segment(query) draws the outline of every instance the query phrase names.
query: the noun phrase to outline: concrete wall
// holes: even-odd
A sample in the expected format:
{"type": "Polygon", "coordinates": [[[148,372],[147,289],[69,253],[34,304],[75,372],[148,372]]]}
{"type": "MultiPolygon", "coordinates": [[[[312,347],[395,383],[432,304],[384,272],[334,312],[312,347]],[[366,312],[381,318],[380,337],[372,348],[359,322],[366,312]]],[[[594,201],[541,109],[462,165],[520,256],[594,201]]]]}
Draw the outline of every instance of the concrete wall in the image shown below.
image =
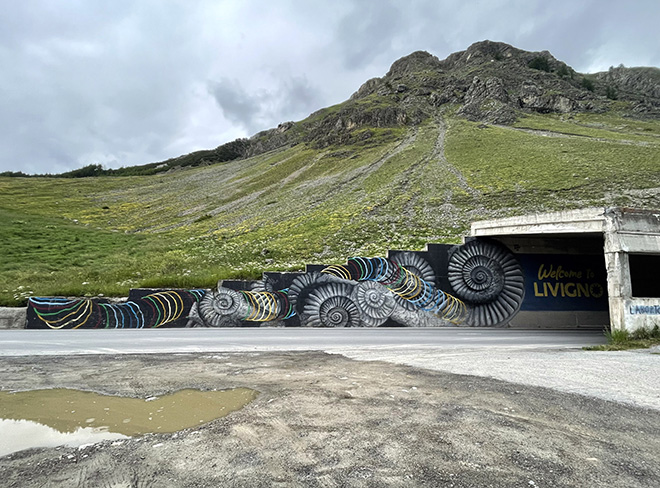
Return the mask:
{"type": "Polygon", "coordinates": [[[633,298],[623,300],[625,310],[624,317],[624,325],[627,330],[635,330],[642,327],[651,328],[656,326],[660,326],[660,298],[633,298]]]}
{"type": "Polygon", "coordinates": [[[0,307],[0,329],[24,329],[26,325],[26,308],[16,307],[0,307]]]}
{"type": "Polygon", "coordinates": [[[520,311],[510,322],[508,327],[512,328],[535,329],[603,329],[609,325],[609,313],[606,311],[552,311],[548,312],[520,311]]]}

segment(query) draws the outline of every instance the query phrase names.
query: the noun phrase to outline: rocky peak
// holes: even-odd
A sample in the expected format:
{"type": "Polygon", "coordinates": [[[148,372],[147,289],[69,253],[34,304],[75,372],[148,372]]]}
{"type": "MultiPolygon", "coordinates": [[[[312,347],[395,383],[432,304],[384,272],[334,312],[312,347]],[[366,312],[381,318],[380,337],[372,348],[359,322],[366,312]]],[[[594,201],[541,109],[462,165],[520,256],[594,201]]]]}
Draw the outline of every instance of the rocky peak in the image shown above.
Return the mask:
{"type": "Polygon", "coordinates": [[[474,43],[464,51],[453,53],[440,63],[444,69],[456,69],[470,65],[475,65],[519,57],[525,52],[505,43],[486,40],[474,43]]]}
{"type": "Polygon", "coordinates": [[[363,98],[377,92],[382,95],[393,93],[401,93],[408,90],[408,86],[403,81],[416,77],[419,72],[431,72],[436,73],[441,72],[440,67],[440,62],[438,58],[425,51],[416,51],[395,61],[386,75],[382,78],[373,78],[364,83],[351,97],[352,100],[363,98]]]}
{"type": "Polygon", "coordinates": [[[405,56],[394,62],[386,75],[387,78],[393,78],[402,77],[425,70],[432,70],[434,71],[440,69],[440,60],[436,57],[425,51],[416,51],[409,55],[405,56]]]}
{"type": "Polygon", "coordinates": [[[655,117],[660,115],[660,71],[656,68],[612,68],[608,72],[591,75],[578,73],[547,51],[533,52],[521,50],[505,43],[486,40],[472,44],[464,51],[454,53],[442,60],[425,51],[417,51],[394,62],[383,77],[368,80],[343,104],[330,110],[320,110],[308,119],[292,126],[283,126],[264,137],[257,136],[254,145],[268,138],[269,144],[259,148],[258,152],[285,143],[310,142],[320,147],[336,143],[348,143],[358,137],[368,137],[370,127],[386,127],[417,124],[426,118],[436,116],[443,106],[453,106],[457,114],[474,121],[501,124],[512,124],[523,113],[566,113],[592,111],[604,112],[612,107],[611,100],[615,98],[629,103],[625,106],[631,116],[655,117]]]}

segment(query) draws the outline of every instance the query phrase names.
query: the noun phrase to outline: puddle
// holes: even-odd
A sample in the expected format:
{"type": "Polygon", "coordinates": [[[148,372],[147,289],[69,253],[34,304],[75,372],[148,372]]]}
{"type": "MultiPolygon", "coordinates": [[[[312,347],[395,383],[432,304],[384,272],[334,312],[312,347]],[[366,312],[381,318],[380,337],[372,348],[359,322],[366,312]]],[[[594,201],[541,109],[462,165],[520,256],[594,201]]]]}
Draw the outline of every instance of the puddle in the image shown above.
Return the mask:
{"type": "Polygon", "coordinates": [[[71,432],[63,433],[45,425],[36,422],[25,420],[10,420],[0,419],[0,456],[35,447],[51,447],[64,446],[75,447],[107,440],[116,440],[130,438],[121,434],[109,432],[104,429],[85,427],[80,427],[71,432]]]}
{"type": "Polygon", "coordinates": [[[78,446],[110,439],[119,439],[149,433],[169,433],[200,425],[224,416],[243,407],[256,398],[258,392],[245,388],[217,391],[181,390],[169,395],[144,399],[120,397],[69,389],[53,389],[18,392],[0,392],[0,456],[32,447],[52,447],[61,445],[78,446]]]}

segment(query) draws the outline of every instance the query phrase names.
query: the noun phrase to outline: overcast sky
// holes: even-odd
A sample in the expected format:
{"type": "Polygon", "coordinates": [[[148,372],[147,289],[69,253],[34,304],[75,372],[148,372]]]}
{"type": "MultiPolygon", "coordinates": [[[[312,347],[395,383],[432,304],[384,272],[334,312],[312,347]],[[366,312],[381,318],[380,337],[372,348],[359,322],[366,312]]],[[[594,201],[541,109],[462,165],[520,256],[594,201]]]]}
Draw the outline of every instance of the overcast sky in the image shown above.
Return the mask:
{"type": "Polygon", "coordinates": [[[317,109],[344,101],[367,79],[384,75],[395,60],[416,50],[426,50],[442,59],[482,39],[501,41],[529,51],[547,50],[580,72],[602,71],[613,65],[660,66],[660,0],[611,1],[457,0],[179,0],[0,0],[0,171],[22,171],[28,173],[58,173],[94,163],[114,168],[159,161],[247,136],[289,120],[300,120],[317,109]]]}

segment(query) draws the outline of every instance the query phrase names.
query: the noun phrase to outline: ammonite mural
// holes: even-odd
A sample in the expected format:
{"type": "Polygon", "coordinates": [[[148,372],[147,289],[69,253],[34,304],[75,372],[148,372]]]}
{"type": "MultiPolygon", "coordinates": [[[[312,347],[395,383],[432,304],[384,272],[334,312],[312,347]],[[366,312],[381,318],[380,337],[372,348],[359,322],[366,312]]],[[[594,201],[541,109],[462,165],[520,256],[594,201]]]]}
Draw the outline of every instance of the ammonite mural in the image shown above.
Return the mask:
{"type": "Polygon", "coordinates": [[[353,284],[337,282],[331,282],[317,287],[311,292],[305,302],[304,312],[305,320],[304,325],[314,327],[357,327],[361,326],[361,312],[356,303],[352,298],[353,284]]]}
{"type": "Polygon", "coordinates": [[[199,305],[200,325],[204,323],[214,326],[240,325],[242,321],[266,321],[297,316],[302,327],[376,327],[384,324],[395,315],[397,309],[409,310],[413,309],[437,315],[446,325],[462,323],[468,314],[466,306],[461,300],[436,288],[435,284],[424,280],[417,273],[424,273],[427,278],[433,275],[433,271],[425,260],[417,256],[413,258],[404,254],[396,261],[384,258],[351,258],[346,265],[330,265],[318,273],[307,273],[296,278],[289,288],[275,292],[257,291],[267,287],[255,286],[252,291],[234,291],[219,287],[218,291],[206,295],[199,305]]]}
{"type": "Polygon", "coordinates": [[[367,327],[376,327],[385,323],[392,314],[396,306],[395,298],[393,294],[388,292],[384,285],[371,281],[365,281],[357,284],[354,288],[353,294],[360,310],[362,311],[361,317],[363,325],[367,327]]]}
{"type": "Polygon", "coordinates": [[[392,258],[351,257],[345,265],[330,265],[317,272],[299,274],[287,282],[287,288],[275,289],[282,280],[272,274],[260,282],[253,284],[250,290],[234,290],[220,284],[215,290],[164,291],[150,294],[124,303],[112,304],[87,299],[31,298],[28,305],[28,327],[54,328],[133,328],[171,326],[206,327],[238,327],[260,323],[293,324],[305,327],[376,327],[386,325],[413,326],[444,326],[453,325],[494,326],[504,324],[518,312],[524,296],[523,273],[518,262],[508,249],[495,241],[473,240],[461,246],[445,246],[448,253],[447,269],[435,270],[419,253],[398,251],[392,258]],[[439,275],[441,281],[452,293],[437,288],[439,275]]]}
{"type": "MultiPolygon", "coordinates": [[[[429,263],[420,256],[412,252],[403,252],[395,255],[391,260],[417,276],[424,281],[430,283],[435,283],[436,279],[435,273],[429,263]]],[[[416,304],[397,296],[397,303],[408,310],[414,310],[416,304]]]]}
{"type": "Polygon", "coordinates": [[[521,266],[509,250],[498,242],[487,240],[473,240],[457,248],[449,258],[448,277],[455,294],[469,304],[469,311],[466,323],[475,326],[490,326],[503,324],[518,312],[524,297],[524,280],[521,266]]]}
{"type": "Polygon", "coordinates": [[[153,293],[140,299],[119,303],[105,303],[98,300],[88,299],[45,298],[35,297],[28,300],[27,322],[28,328],[70,329],[87,328],[152,328],[164,326],[171,327],[184,327],[188,321],[188,316],[193,306],[206,294],[206,290],[189,290],[187,291],[169,291],[153,293]]]}

